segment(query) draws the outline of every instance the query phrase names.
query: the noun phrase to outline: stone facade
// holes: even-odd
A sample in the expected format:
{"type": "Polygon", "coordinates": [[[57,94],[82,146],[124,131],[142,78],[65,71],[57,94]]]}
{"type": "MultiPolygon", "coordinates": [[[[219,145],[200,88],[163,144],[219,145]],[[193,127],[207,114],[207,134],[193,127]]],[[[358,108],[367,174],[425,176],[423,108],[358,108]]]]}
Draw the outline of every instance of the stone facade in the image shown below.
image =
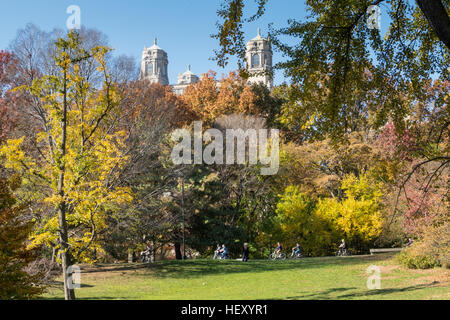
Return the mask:
{"type": "Polygon", "coordinates": [[[188,69],[185,73],[181,74],[179,74],[178,79],[178,83],[174,85],[172,85],[173,90],[175,94],[183,94],[186,88],[191,84],[196,83],[199,81],[199,77],[197,76],[190,70],[191,66],[189,64],[188,69]]]}
{"type": "Polygon", "coordinates": [[[155,38],[153,46],[144,49],[141,62],[141,80],[147,79],[152,83],[159,83],[166,86],[169,85],[168,74],[168,58],[167,53],[158,46],[156,38],[155,38]]]}
{"type": "Polygon", "coordinates": [[[270,90],[273,86],[273,82],[270,73],[272,70],[272,59],[273,55],[271,45],[270,38],[265,38],[261,36],[260,28],[258,29],[258,33],[256,37],[249,41],[246,45],[246,60],[247,70],[250,75],[249,82],[250,84],[257,83],[264,83],[270,90]]]}

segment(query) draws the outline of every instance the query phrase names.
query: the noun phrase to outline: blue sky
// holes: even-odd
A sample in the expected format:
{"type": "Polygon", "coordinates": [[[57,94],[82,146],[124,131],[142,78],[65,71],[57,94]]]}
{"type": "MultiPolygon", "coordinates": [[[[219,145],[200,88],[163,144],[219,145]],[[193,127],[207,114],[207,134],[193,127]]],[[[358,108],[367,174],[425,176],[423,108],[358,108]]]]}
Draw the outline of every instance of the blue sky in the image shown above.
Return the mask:
{"type": "MultiPolygon", "coordinates": [[[[6,49],[18,30],[30,22],[47,31],[57,28],[66,29],[66,21],[69,16],[66,12],[68,5],[78,5],[81,9],[81,22],[85,27],[98,29],[109,37],[110,44],[115,50],[116,54],[123,54],[135,57],[139,62],[144,46],[152,46],[154,36],[158,37],[158,45],[168,53],[169,59],[169,81],[175,84],[178,74],[184,72],[190,63],[193,72],[199,75],[210,70],[214,70],[220,75],[237,68],[236,59],[231,60],[226,69],[220,69],[214,61],[209,60],[213,55],[213,50],[218,48],[218,42],[214,39],[210,38],[210,34],[215,33],[216,13],[221,0],[130,0],[126,1],[112,0],[68,0],[18,0],[10,1],[0,0],[0,49],[6,49]]],[[[261,27],[263,35],[267,33],[268,25],[271,21],[277,26],[286,26],[288,18],[301,18],[305,16],[304,1],[294,0],[271,0],[266,14],[263,18],[245,26],[246,37],[250,39],[256,36],[257,27],[261,27]]],[[[282,73],[278,72],[275,77],[275,85],[285,81],[282,73]]],[[[275,51],[274,56],[274,63],[280,61],[283,57],[275,51]]]]}

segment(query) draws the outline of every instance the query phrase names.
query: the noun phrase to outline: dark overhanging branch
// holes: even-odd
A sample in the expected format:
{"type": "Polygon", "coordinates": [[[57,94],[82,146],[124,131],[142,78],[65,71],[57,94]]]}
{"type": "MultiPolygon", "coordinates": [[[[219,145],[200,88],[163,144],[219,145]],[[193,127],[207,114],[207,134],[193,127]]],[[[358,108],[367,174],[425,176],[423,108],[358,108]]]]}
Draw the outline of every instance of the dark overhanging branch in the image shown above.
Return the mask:
{"type": "Polygon", "coordinates": [[[448,49],[450,49],[450,19],[444,6],[441,0],[415,0],[418,6],[422,12],[432,28],[439,40],[443,42],[448,49]]]}

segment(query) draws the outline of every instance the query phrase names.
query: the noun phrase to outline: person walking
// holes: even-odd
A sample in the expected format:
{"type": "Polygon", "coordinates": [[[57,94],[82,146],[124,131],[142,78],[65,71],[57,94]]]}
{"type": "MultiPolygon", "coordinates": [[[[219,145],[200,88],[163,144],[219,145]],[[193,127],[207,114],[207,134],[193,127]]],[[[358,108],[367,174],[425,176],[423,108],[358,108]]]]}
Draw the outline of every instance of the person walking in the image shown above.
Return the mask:
{"type": "Polygon", "coordinates": [[[249,250],[248,243],[244,243],[243,249],[243,253],[242,260],[243,262],[247,262],[249,258],[249,250]]]}

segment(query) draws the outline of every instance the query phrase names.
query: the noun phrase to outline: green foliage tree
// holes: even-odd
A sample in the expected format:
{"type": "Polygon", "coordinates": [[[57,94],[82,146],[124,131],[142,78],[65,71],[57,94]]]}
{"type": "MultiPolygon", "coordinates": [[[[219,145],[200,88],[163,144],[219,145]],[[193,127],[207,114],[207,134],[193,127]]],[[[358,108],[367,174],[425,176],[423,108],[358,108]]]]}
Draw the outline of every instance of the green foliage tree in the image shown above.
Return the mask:
{"type": "Polygon", "coordinates": [[[209,253],[211,249],[215,249],[215,245],[220,244],[224,244],[235,253],[239,250],[241,244],[245,241],[246,235],[245,231],[238,223],[240,210],[236,210],[236,204],[230,194],[228,183],[222,180],[216,168],[211,168],[205,165],[200,165],[194,167],[190,174],[185,178],[188,186],[186,190],[186,210],[188,213],[187,223],[188,237],[187,243],[202,253],[209,253]]]}
{"type": "Polygon", "coordinates": [[[25,219],[23,214],[25,210],[25,205],[16,205],[16,200],[11,193],[17,186],[18,182],[12,183],[4,178],[0,178],[0,300],[19,299],[32,299],[42,294],[44,288],[40,284],[41,274],[37,274],[31,275],[24,270],[29,264],[37,258],[37,254],[36,249],[27,249],[28,238],[32,231],[34,223],[25,219]]]}

